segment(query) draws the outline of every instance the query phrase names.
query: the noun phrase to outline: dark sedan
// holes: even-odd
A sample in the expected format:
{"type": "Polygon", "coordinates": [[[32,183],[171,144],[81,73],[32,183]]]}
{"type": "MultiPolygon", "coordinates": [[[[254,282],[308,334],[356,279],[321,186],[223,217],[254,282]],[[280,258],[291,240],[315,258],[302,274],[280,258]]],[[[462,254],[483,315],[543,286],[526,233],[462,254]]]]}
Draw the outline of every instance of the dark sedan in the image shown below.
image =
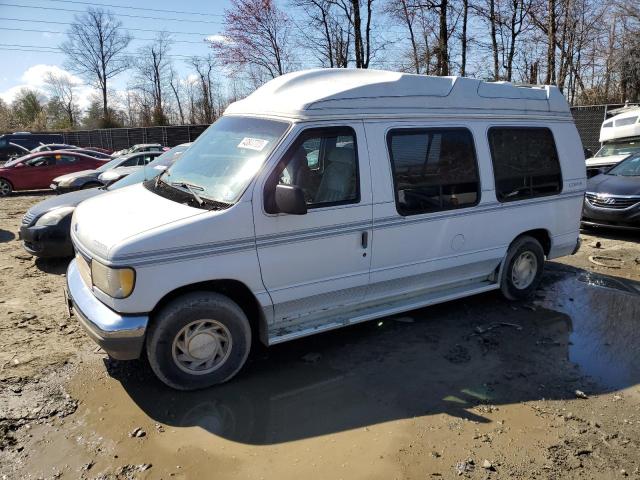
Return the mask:
{"type": "Polygon", "coordinates": [[[587,226],[602,226],[633,230],[640,229],[640,154],[634,154],[613,167],[605,173],[595,176],[588,180],[586,196],[583,209],[582,225],[587,226]]]}
{"type": "Polygon", "coordinates": [[[187,149],[190,144],[183,144],[166,152],[144,167],[107,187],[80,190],[50,198],[31,207],[23,217],[20,234],[24,249],[31,254],[42,258],[64,257],[73,256],[73,248],[70,238],[70,226],[73,212],[78,204],[87,199],[109,191],[125,187],[155,177],[174,162],[187,149]]]}

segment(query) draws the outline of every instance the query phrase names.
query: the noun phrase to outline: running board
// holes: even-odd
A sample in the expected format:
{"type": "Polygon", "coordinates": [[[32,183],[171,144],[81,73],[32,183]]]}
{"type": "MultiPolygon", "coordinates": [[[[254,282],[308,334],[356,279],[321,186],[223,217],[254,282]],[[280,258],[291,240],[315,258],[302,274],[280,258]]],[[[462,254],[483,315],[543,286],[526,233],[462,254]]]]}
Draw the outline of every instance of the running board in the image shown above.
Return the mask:
{"type": "Polygon", "coordinates": [[[433,292],[412,298],[410,302],[405,299],[392,302],[386,302],[354,312],[355,316],[341,315],[332,321],[327,318],[285,327],[273,328],[273,332],[269,332],[268,344],[273,345],[355,324],[396,314],[481,293],[500,288],[498,284],[490,281],[482,281],[433,292]]]}

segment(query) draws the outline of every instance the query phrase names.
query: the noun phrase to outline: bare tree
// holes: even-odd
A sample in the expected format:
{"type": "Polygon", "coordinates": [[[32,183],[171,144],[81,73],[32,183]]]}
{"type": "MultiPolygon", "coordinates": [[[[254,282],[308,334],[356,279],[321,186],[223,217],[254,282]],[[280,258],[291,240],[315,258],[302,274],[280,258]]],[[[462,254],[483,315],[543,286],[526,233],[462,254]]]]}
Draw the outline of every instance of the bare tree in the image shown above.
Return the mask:
{"type": "Polygon", "coordinates": [[[171,65],[169,75],[169,84],[174,96],[178,110],[179,116],[180,124],[185,124],[185,118],[182,99],[182,91],[183,87],[181,81],[179,77],[171,65]]]}
{"type": "Polygon", "coordinates": [[[417,34],[414,24],[415,24],[417,11],[413,4],[410,4],[410,0],[390,0],[387,4],[385,9],[386,13],[406,26],[411,48],[411,60],[416,74],[421,73],[421,56],[419,52],[419,48],[417,34]]]}
{"type": "Polygon", "coordinates": [[[355,68],[368,68],[372,57],[372,39],[371,35],[372,27],[373,5],[374,0],[327,0],[340,9],[349,23],[353,34],[355,61],[355,68]],[[363,22],[364,24],[364,33],[363,30],[363,22]]]}
{"type": "Polygon", "coordinates": [[[351,37],[351,29],[343,15],[339,15],[330,0],[294,0],[293,4],[300,8],[303,14],[308,20],[301,29],[301,42],[317,56],[322,66],[333,68],[346,68],[348,64],[348,56],[351,37]]]}
{"type": "Polygon", "coordinates": [[[69,75],[61,74],[55,74],[49,71],[44,78],[47,89],[52,101],[57,102],[65,113],[68,126],[73,128],[76,124],[77,117],[79,110],[75,95],[75,91],[78,85],[69,75]]]}
{"type": "Polygon", "coordinates": [[[170,81],[170,77],[172,69],[169,54],[171,43],[170,36],[165,32],[160,32],[152,43],[138,50],[138,59],[135,65],[138,84],[138,88],[146,91],[150,96],[153,102],[152,115],[152,124],[157,125],[164,125],[168,122],[163,102],[164,92],[170,81]]]}
{"type": "Polygon", "coordinates": [[[191,99],[192,101],[192,115],[195,116],[195,109],[199,106],[201,121],[205,123],[213,123],[217,115],[215,110],[214,91],[214,70],[216,66],[216,61],[213,55],[209,55],[205,57],[192,57],[189,61],[190,66],[193,68],[197,76],[198,95],[195,97],[195,91],[191,99]]]}
{"type": "Polygon", "coordinates": [[[236,71],[243,70],[253,70],[253,78],[264,76],[271,79],[290,71],[292,64],[291,33],[291,20],[285,12],[278,8],[274,0],[232,0],[230,9],[225,10],[223,38],[214,40],[211,44],[215,56],[219,63],[236,71]]]}
{"type": "Polygon", "coordinates": [[[111,12],[98,8],[89,8],[85,14],[76,16],[67,33],[67,39],[60,47],[68,58],[68,68],[73,71],[83,76],[100,90],[102,95],[103,123],[107,126],[110,122],[108,104],[108,84],[109,80],[129,68],[129,64],[124,55],[125,50],[131,41],[130,35],[122,29],[122,24],[111,12]]]}

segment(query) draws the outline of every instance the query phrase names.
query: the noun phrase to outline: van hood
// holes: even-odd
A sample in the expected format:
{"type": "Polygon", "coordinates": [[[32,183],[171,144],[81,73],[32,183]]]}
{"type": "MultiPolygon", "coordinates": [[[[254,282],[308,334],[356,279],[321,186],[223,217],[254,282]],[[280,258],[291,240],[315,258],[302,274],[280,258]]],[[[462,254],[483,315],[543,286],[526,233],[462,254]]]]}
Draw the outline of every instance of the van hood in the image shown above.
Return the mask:
{"type": "Polygon", "coordinates": [[[107,261],[111,259],[112,249],[131,237],[152,229],[180,220],[207,212],[207,210],[192,207],[167,199],[149,191],[141,184],[137,184],[105,193],[81,203],[75,210],[71,227],[71,235],[77,249],[91,256],[107,261]]]}

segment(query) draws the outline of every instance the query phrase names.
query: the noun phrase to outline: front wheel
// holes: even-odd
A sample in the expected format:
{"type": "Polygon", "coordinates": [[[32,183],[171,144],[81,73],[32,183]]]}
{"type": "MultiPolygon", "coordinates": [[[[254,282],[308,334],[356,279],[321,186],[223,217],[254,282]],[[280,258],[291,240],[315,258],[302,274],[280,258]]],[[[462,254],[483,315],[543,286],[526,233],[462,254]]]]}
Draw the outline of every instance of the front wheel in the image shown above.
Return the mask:
{"type": "Polygon", "coordinates": [[[146,346],[147,354],[151,367],[160,380],[170,387],[180,390],[194,390],[222,383],[233,377],[243,366],[248,356],[251,345],[251,330],[248,319],[240,307],[226,296],[211,292],[193,292],[177,298],[165,306],[154,319],[147,336],[146,346]]]}
{"type": "Polygon", "coordinates": [[[504,296],[510,300],[521,300],[531,297],[539,284],[542,276],[544,264],[544,250],[538,241],[532,237],[525,235],[516,239],[509,248],[503,267],[501,282],[501,290],[504,296]]]}
{"type": "Polygon", "coordinates": [[[9,181],[3,178],[0,178],[0,197],[5,197],[10,196],[13,190],[13,187],[9,181]]]}

